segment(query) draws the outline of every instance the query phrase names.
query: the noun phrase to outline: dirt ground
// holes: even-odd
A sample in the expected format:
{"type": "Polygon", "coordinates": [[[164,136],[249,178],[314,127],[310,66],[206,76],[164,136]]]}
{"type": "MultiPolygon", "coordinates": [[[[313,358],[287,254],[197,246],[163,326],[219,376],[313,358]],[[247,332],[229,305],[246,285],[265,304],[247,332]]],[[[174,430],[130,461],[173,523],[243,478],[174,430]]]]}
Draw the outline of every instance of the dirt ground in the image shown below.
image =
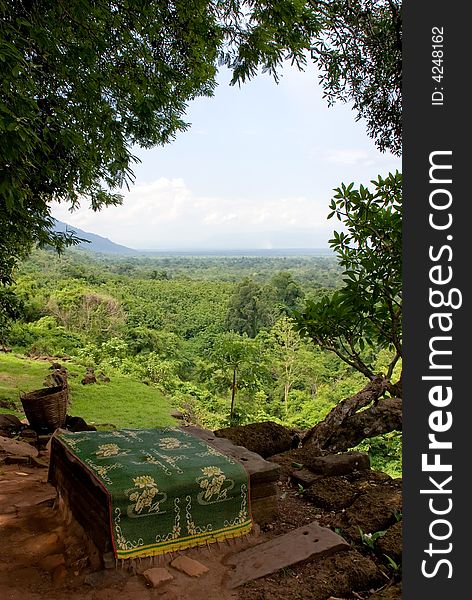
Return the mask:
{"type": "Polygon", "coordinates": [[[150,567],[145,559],[137,562],[135,574],[119,569],[99,569],[80,535],[80,527],[62,522],[54,506],[55,490],[47,481],[47,469],[14,464],[0,466],[0,599],[6,600],[115,600],[118,595],[121,600],[244,600],[293,600],[297,599],[328,600],[356,599],[393,600],[401,597],[401,589],[382,563],[354,542],[351,550],[322,559],[314,559],[252,582],[236,590],[225,588],[225,557],[244,548],[257,544],[312,521],[334,528],[342,524],[346,510],[337,512],[321,508],[304,498],[304,493],[290,478],[292,458],[290,452],[275,459],[283,466],[278,484],[279,514],[277,520],[243,539],[200,549],[191,549],[184,553],[208,567],[209,571],[199,578],[191,578],[168,566],[175,556],[161,558],[159,566],[165,566],[174,576],[173,580],[156,589],[149,588],[141,572],[150,567]]]}

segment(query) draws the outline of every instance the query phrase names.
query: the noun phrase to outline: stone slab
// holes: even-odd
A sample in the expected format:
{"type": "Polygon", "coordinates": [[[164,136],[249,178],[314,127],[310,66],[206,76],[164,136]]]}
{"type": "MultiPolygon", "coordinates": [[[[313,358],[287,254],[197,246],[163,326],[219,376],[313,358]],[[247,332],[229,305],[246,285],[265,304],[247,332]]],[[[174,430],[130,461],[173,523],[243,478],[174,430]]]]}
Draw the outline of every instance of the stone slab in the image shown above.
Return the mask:
{"type": "Polygon", "coordinates": [[[324,556],[345,550],[349,550],[350,546],[344,539],[329,529],[321,527],[315,521],[307,525],[231,556],[226,562],[227,565],[234,567],[227,580],[227,587],[234,589],[248,582],[270,574],[287,567],[310,558],[324,556]]]}
{"type": "Polygon", "coordinates": [[[212,431],[190,426],[188,427],[181,427],[182,431],[190,433],[201,439],[218,450],[234,458],[245,467],[250,477],[251,485],[256,483],[276,481],[278,479],[280,471],[280,465],[271,462],[264,459],[259,455],[241,446],[236,446],[228,439],[215,436],[212,431]]]}
{"type": "Polygon", "coordinates": [[[358,452],[346,452],[344,453],[328,455],[323,457],[307,457],[305,460],[306,464],[314,473],[326,476],[337,475],[346,475],[356,470],[359,471],[370,469],[370,461],[368,453],[358,452]]]}
{"type": "Polygon", "coordinates": [[[8,455],[13,455],[27,457],[35,457],[39,454],[38,450],[30,445],[30,444],[12,439],[6,437],[0,436],[0,454],[4,453],[8,455]]]}
{"type": "Polygon", "coordinates": [[[174,579],[173,575],[165,568],[157,567],[148,569],[142,573],[143,575],[153,588],[157,588],[165,583],[174,579]]]}
{"type": "Polygon", "coordinates": [[[291,474],[291,479],[297,484],[302,485],[305,489],[309,487],[316,481],[323,476],[315,474],[307,469],[296,469],[291,474]]]}
{"type": "Polygon", "coordinates": [[[197,561],[186,556],[182,555],[173,560],[170,564],[172,567],[182,572],[191,577],[199,577],[210,570],[207,567],[198,561],[197,561]]]}

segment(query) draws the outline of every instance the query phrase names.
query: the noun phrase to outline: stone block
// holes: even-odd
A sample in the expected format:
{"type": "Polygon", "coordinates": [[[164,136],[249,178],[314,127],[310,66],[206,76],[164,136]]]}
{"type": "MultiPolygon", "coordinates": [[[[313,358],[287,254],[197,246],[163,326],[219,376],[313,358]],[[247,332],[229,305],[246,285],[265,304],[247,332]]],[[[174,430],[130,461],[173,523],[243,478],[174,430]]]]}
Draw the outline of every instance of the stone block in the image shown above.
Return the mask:
{"type": "Polygon", "coordinates": [[[4,453],[11,456],[13,455],[27,457],[34,457],[38,456],[38,450],[32,446],[28,443],[8,438],[0,435],[0,454],[4,453]]]}
{"type": "Polygon", "coordinates": [[[186,556],[179,556],[170,563],[172,567],[182,572],[191,577],[199,577],[210,570],[207,567],[198,561],[197,561],[186,556]]]}
{"type": "Polygon", "coordinates": [[[305,463],[308,468],[315,473],[326,476],[339,475],[345,475],[357,470],[360,471],[370,469],[370,460],[368,454],[360,452],[346,452],[344,453],[329,455],[322,457],[312,457],[306,456],[305,463]]]}
{"type": "Polygon", "coordinates": [[[173,575],[165,568],[157,567],[153,567],[143,572],[143,575],[153,588],[157,588],[165,583],[174,579],[173,575]]]}

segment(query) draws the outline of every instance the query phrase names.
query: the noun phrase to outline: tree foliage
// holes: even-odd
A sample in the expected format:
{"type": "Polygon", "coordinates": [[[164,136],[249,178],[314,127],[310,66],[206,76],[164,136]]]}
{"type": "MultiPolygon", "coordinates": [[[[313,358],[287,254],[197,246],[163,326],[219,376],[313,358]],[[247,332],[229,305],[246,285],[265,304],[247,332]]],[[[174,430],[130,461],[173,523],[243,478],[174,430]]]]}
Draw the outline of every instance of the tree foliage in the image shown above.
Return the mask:
{"type": "Polygon", "coordinates": [[[384,375],[390,380],[395,366],[402,355],[402,247],[401,243],[402,229],[402,176],[397,172],[384,179],[380,177],[372,182],[373,191],[361,185],[357,190],[352,184],[338,188],[330,206],[331,211],[330,217],[336,216],[345,226],[345,231],[335,232],[330,244],[338,256],[344,275],[344,286],[330,296],[326,296],[316,302],[307,302],[303,313],[298,313],[296,317],[298,330],[323,348],[334,352],[337,356],[372,380],[377,374],[375,370],[375,358],[379,348],[387,348],[393,352],[392,357],[384,375]]]}
{"type": "MultiPolygon", "coordinates": [[[[221,32],[206,0],[179,1],[175,2],[131,0],[117,2],[80,0],[53,2],[2,0],[0,4],[0,61],[2,77],[0,103],[0,162],[1,234],[8,235],[6,245],[13,257],[17,256],[17,247],[23,245],[26,250],[31,242],[50,243],[60,247],[65,237],[49,232],[52,222],[49,211],[50,201],[66,202],[74,207],[87,197],[93,210],[120,202],[119,189],[133,181],[132,165],[136,160],[132,153],[132,144],[148,147],[168,142],[187,127],[182,118],[188,101],[197,96],[211,94],[214,84],[216,54],[221,38],[221,32]]],[[[2,277],[7,280],[11,271],[7,268],[2,277]]]]}
{"type": "Polygon", "coordinates": [[[357,120],[365,120],[368,133],[381,151],[388,150],[397,155],[401,155],[402,121],[402,25],[401,0],[284,0],[276,2],[250,0],[246,2],[228,2],[228,6],[237,6],[238,18],[231,20],[229,49],[223,53],[223,60],[233,71],[233,84],[242,82],[256,75],[259,67],[273,74],[276,80],[283,61],[288,59],[302,69],[307,63],[307,49],[320,72],[320,82],[329,105],[339,101],[352,103],[357,120]]]}
{"type": "Polygon", "coordinates": [[[352,102],[356,115],[356,120],[365,120],[369,137],[373,138],[380,151],[388,150],[397,155],[401,155],[402,139],[402,27],[401,0],[334,0],[330,1],[310,0],[309,4],[322,15],[321,35],[315,38],[312,45],[312,56],[321,72],[320,78],[326,100],[331,104],[337,101],[352,102]]]}

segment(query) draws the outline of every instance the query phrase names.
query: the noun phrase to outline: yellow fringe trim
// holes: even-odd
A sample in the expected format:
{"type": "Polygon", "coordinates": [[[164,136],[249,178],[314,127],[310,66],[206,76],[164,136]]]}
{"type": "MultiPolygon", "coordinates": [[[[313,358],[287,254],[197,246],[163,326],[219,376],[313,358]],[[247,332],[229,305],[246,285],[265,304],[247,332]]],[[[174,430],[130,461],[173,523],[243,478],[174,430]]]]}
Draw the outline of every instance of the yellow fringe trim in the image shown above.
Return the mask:
{"type": "Polygon", "coordinates": [[[253,525],[251,521],[243,525],[238,525],[237,528],[224,529],[196,535],[177,540],[171,540],[159,544],[142,546],[129,550],[117,550],[117,559],[124,560],[139,557],[144,557],[159,556],[168,553],[183,550],[188,548],[231,539],[237,538],[249,533],[253,525]]]}

